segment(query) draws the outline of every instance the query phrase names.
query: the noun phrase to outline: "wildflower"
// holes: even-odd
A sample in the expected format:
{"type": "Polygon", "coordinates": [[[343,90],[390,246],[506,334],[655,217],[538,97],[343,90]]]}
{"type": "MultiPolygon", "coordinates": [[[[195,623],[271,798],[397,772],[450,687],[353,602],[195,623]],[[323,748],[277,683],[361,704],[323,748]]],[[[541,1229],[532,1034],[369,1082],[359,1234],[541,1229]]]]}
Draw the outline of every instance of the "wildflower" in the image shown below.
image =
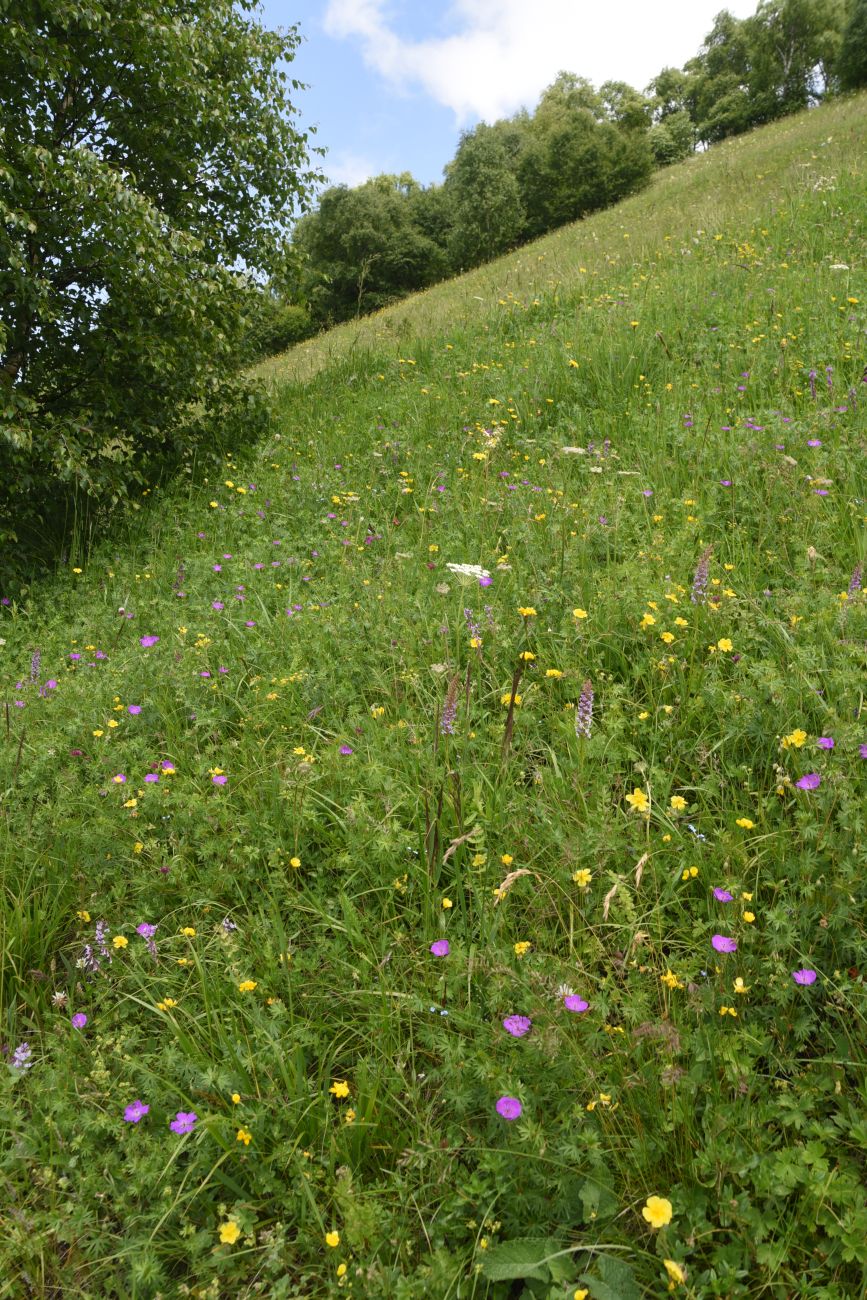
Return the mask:
{"type": "Polygon", "coordinates": [[[587,888],[592,880],[592,872],[587,869],[580,869],[573,873],[572,879],[580,888],[587,888]]]}
{"type": "Polygon", "coordinates": [[[219,1239],[221,1244],[235,1245],[241,1234],[240,1227],[233,1219],[219,1226],[219,1239]]]}
{"type": "Polygon", "coordinates": [[[836,746],[832,737],[819,737],[816,741],[817,748],[818,747],[825,750],[831,750],[836,746]]]}
{"type": "Polygon", "coordinates": [[[236,1138],[237,1142],[242,1142],[245,1146],[249,1146],[252,1136],[252,1135],[249,1131],[242,1127],[237,1131],[236,1138]]]}
{"type": "Polygon", "coordinates": [[[721,652],[730,653],[733,649],[733,644],[729,638],[720,638],[717,643],[717,647],[721,652]]]}
{"type": "Polygon", "coordinates": [[[328,1091],[337,1098],[344,1098],[348,1096],[350,1091],[348,1082],[344,1080],[334,1080],[328,1091]]]}
{"type": "Polygon", "coordinates": [[[180,932],[183,936],[188,937],[196,937],[196,930],[192,927],[187,926],[182,928],[180,932]]]}
{"type": "Polygon", "coordinates": [[[653,1195],[648,1197],[645,1205],[642,1210],[642,1216],[653,1229],[658,1229],[667,1225],[671,1222],[673,1211],[672,1203],[667,1199],[653,1195]]]}
{"type": "Polygon", "coordinates": [[[448,940],[442,939],[434,942],[430,947],[430,951],[434,956],[441,957],[449,955],[450,951],[450,946],[448,940]]]}
{"type": "Polygon", "coordinates": [[[292,868],[297,869],[301,867],[301,859],[296,856],[290,858],[289,864],[292,868]]]}
{"type": "Polygon", "coordinates": [[[670,805],[672,809],[677,812],[682,811],[687,807],[687,801],[681,796],[675,795],[670,798],[670,805]]]}
{"type": "Polygon", "coordinates": [[[666,644],[671,644],[675,639],[674,634],[669,631],[665,631],[660,634],[660,639],[666,644]]]}
{"type": "Polygon", "coordinates": [[[812,985],[817,980],[817,971],[807,968],[792,972],[792,978],[796,984],[805,986],[812,985]]]}
{"type": "Polygon", "coordinates": [[[574,994],[566,994],[563,999],[565,1008],[572,1013],[583,1013],[589,1009],[589,1004],[579,996],[574,994]]]}
{"type": "Polygon", "coordinates": [[[625,797],[626,802],[630,804],[631,808],[641,813],[645,812],[649,807],[649,798],[642,789],[636,787],[632,794],[627,794],[625,797]]]}
{"type": "Polygon", "coordinates": [[[532,1021],[529,1017],[521,1015],[512,1015],[505,1018],[502,1023],[507,1032],[514,1037],[519,1038],[527,1034],[532,1026],[532,1021]]]}
{"type": "Polygon", "coordinates": [[[664,1267],[673,1287],[685,1283],[685,1273],[683,1268],[677,1262],[670,1259],[664,1259],[663,1262],[664,1267]]]}
{"type": "Polygon", "coordinates": [[[691,600],[693,604],[702,604],[706,601],[709,565],[713,550],[713,546],[709,545],[705,549],[699,559],[694,576],[691,594],[691,600]]]}
{"type": "Polygon", "coordinates": [[[530,606],[531,607],[518,607],[518,614],[525,618],[536,616],[537,612],[534,607],[530,606]]]}
{"type": "Polygon", "coordinates": [[[797,788],[808,791],[816,790],[821,785],[821,776],[814,772],[806,774],[795,783],[797,788]]]}
{"type": "Polygon", "coordinates": [[[574,608],[573,611],[573,617],[580,620],[586,619],[588,616],[588,612],[581,608],[574,608]]]}
{"type": "Polygon", "coordinates": [[[645,613],[642,618],[639,625],[643,630],[655,624],[656,620],[654,616],[648,613],[645,613]]]}
{"type": "Polygon", "coordinates": [[[531,662],[535,660],[537,656],[533,652],[527,651],[523,651],[519,656],[520,659],[526,662],[531,662]]]}
{"type": "Polygon", "coordinates": [[[742,977],[736,977],[734,981],[734,993],[740,995],[746,994],[749,990],[750,986],[746,986],[742,977]]]}
{"type": "Polygon", "coordinates": [[[584,681],[579,699],[575,717],[575,730],[576,736],[589,739],[591,735],[593,713],[594,695],[592,682],[588,679],[584,681]]]}
{"type": "Polygon", "coordinates": [[[501,855],[501,863],[506,866],[510,866],[514,860],[512,855],[506,853],[501,855]]]}
{"type": "Polygon", "coordinates": [[[122,935],[117,935],[112,938],[112,943],[115,949],[120,950],[126,948],[128,945],[128,939],[122,935]]]}
{"type": "Polygon", "coordinates": [[[522,1112],[522,1103],[516,1098],[505,1095],[498,1099],[495,1107],[499,1115],[508,1121],[512,1121],[519,1118],[522,1112]]]}
{"type": "Polygon", "coordinates": [[[504,706],[510,706],[514,701],[514,705],[519,707],[522,703],[523,696],[519,693],[513,694],[510,692],[506,692],[501,697],[501,704],[504,706]]]}
{"type": "Polygon", "coordinates": [[[169,1125],[171,1131],[179,1135],[184,1135],[192,1132],[199,1118],[195,1112],[182,1112],[178,1111],[175,1118],[169,1125]]]}
{"type": "Polygon", "coordinates": [[[728,902],[733,901],[733,895],[728,891],[720,887],[716,887],[712,890],[715,900],[722,902],[728,902]]]}
{"type": "Polygon", "coordinates": [[[337,1277],[341,1278],[345,1276],[348,1270],[348,1265],[344,1262],[338,1265],[336,1272],[337,1277]]]}
{"type": "Polygon", "coordinates": [[[174,1008],[177,1004],[176,1000],[171,998],[167,998],[157,1004],[157,1009],[164,1012],[174,1008]]]}
{"type": "Polygon", "coordinates": [[[713,935],[711,941],[712,946],[717,952],[724,953],[731,953],[737,951],[738,946],[736,941],[729,937],[721,935],[713,935]]]}
{"type": "Polygon", "coordinates": [[[440,721],[440,733],[445,736],[454,734],[454,726],[457,710],[457,698],[459,683],[459,674],[454,674],[449,684],[440,721]]]}
{"type": "Polygon", "coordinates": [[[344,756],[349,756],[353,754],[353,748],[346,744],[344,744],[339,747],[339,753],[344,756]]]}
{"type": "Polygon", "coordinates": [[[91,919],[90,913],[85,910],[80,910],[76,912],[76,917],[80,920],[85,923],[89,923],[91,919]]]}
{"type": "Polygon", "coordinates": [[[33,1064],[31,1059],[32,1053],[32,1049],[28,1043],[24,1042],[17,1046],[13,1053],[10,1063],[11,1067],[17,1070],[25,1071],[31,1069],[33,1064]]]}
{"type": "Polygon", "coordinates": [[[519,941],[514,944],[514,951],[516,956],[520,959],[531,949],[532,945],[529,941],[519,941]]]}
{"type": "Polygon", "coordinates": [[[742,914],[742,918],[746,924],[751,924],[755,921],[755,914],[750,911],[744,911],[742,914]]]}
{"type": "Polygon", "coordinates": [[[738,1014],[734,1007],[725,1006],[721,1006],[718,1013],[722,1016],[729,1015],[736,1018],[738,1014]]]}
{"type": "Polygon", "coordinates": [[[563,671],[553,668],[546,669],[546,678],[558,679],[563,677],[563,671]]]}
{"type": "Polygon", "coordinates": [[[453,901],[447,897],[442,898],[442,908],[447,910],[453,908],[453,901]]]}
{"type": "Polygon", "coordinates": [[[697,877],[699,873],[697,867],[693,866],[692,867],[683,869],[681,880],[685,881],[697,877]]]}
{"type": "Polygon", "coordinates": [[[160,638],[154,635],[147,635],[140,638],[140,645],[145,648],[149,648],[157,644],[160,638]]]}
{"type": "Polygon", "coordinates": [[[685,987],[681,980],[671,971],[667,970],[665,974],[660,977],[661,982],[665,984],[670,990],[681,989],[685,987]]]}
{"type": "Polygon", "coordinates": [[[330,1248],[336,1248],[340,1242],[340,1237],[338,1231],[330,1231],[325,1236],[325,1243],[330,1248]]]}
{"type": "Polygon", "coordinates": [[[798,748],[802,747],[807,739],[807,732],[797,727],[793,732],[783,737],[781,741],[781,748],[786,749],[793,747],[798,748]]]}
{"type": "Polygon", "coordinates": [[[736,820],[736,825],[745,829],[754,829],[755,823],[750,818],[744,817],[736,820]]]}
{"type": "Polygon", "coordinates": [[[72,1015],[71,1022],[74,1029],[82,1029],[88,1024],[88,1018],[86,1014],[80,1012],[72,1015]]]}
{"type": "Polygon", "coordinates": [[[138,1099],[127,1106],[124,1111],[124,1122],[137,1124],[144,1116],[148,1114],[150,1109],[149,1105],[138,1099]]]}
{"type": "Polygon", "coordinates": [[[231,1095],[231,1101],[236,1105],[241,1102],[241,1095],[236,1092],[231,1095]]]}

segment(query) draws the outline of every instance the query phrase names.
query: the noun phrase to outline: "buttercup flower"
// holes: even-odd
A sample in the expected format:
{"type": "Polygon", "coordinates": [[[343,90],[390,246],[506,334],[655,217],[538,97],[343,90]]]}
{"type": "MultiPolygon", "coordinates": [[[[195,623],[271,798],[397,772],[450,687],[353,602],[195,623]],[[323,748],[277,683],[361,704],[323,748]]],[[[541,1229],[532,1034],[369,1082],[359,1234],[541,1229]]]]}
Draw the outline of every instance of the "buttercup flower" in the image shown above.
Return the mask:
{"type": "Polygon", "coordinates": [[[673,1211],[672,1203],[667,1199],[653,1195],[648,1198],[646,1203],[642,1210],[642,1216],[653,1229],[658,1229],[667,1225],[671,1222],[673,1211]]]}
{"type": "Polygon", "coordinates": [[[241,1235],[241,1231],[239,1226],[235,1221],[231,1220],[219,1226],[219,1238],[221,1243],[231,1245],[235,1244],[241,1235]]]}
{"type": "Polygon", "coordinates": [[[340,1237],[338,1231],[330,1231],[325,1236],[325,1243],[330,1248],[336,1248],[340,1242],[340,1237]]]}

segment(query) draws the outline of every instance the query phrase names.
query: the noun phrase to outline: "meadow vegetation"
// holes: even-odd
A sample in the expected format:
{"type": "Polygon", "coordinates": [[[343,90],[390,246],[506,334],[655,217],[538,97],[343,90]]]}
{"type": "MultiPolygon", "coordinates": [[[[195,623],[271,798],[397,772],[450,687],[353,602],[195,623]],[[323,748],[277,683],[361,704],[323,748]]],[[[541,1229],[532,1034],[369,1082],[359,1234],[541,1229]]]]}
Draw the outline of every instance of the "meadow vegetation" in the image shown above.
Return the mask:
{"type": "Polygon", "coordinates": [[[865,666],[867,103],[863,96],[797,115],[657,173],[644,193],[452,282],[305,343],[258,370],[278,413],[262,445],[226,454],[221,472],[151,488],[105,541],[86,552],[79,539],[53,577],[0,590],[0,1016],[1,1297],[318,1296],[624,1300],[657,1296],[853,1300],[867,1285],[865,666]]]}

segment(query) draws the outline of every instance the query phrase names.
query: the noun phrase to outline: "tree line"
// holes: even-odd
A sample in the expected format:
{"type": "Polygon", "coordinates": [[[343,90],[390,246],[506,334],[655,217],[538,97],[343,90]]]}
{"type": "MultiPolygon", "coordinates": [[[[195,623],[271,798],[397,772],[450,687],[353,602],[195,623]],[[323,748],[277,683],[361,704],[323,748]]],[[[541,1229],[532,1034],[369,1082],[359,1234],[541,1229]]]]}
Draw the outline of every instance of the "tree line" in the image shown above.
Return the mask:
{"type": "Polygon", "coordinates": [[[535,110],[465,131],[440,185],[421,186],[409,173],[377,176],[356,187],[332,186],[321,194],[317,208],[302,217],[293,230],[294,274],[289,294],[266,294],[251,346],[261,352],[278,350],[319,329],[380,308],[412,292],[484,262],[560,226],[612,204],[645,186],[656,168],[667,166],[715,143],[819,103],[823,98],[867,84],[867,0],[762,0],[754,15],[740,21],[723,9],[696,55],[681,68],[665,67],[642,92],[623,82],[609,80],[597,89],[585,78],[563,71],[544,92],[535,110]]]}

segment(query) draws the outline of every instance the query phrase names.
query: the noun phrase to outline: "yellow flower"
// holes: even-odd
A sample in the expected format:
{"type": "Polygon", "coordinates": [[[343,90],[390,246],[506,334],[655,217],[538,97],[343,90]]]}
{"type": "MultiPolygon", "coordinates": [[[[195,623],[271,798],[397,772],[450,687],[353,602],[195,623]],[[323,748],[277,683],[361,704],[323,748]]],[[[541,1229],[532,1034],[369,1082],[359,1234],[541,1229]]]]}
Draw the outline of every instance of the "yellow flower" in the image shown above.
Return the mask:
{"type": "Polygon", "coordinates": [[[750,924],[754,922],[755,918],[755,914],[750,911],[744,911],[742,914],[742,918],[746,923],[750,924]]]}
{"type": "Polygon", "coordinates": [[[157,1004],[157,1009],[164,1012],[176,1006],[177,1004],[176,1000],[171,998],[167,998],[157,1004]]]}
{"type": "Polygon", "coordinates": [[[532,652],[528,651],[523,651],[518,657],[526,662],[532,661],[536,659],[536,655],[532,652]]]}
{"type": "Polygon", "coordinates": [[[737,819],[736,824],[737,825],[745,829],[754,829],[755,823],[750,818],[745,817],[737,819]]]}
{"type": "Polygon", "coordinates": [[[654,1229],[658,1229],[667,1225],[671,1222],[673,1211],[672,1203],[667,1199],[653,1195],[647,1198],[646,1204],[642,1210],[642,1215],[648,1224],[654,1229]]]}
{"type": "Polygon", "coordinates": [[[518,614],[525,618],[533,616],[536,616],[537,612],[534,607],[530,606],[531,607],[518,607],[518,614]]]}
{"type": "Polygon", "coordinates": [[[513,698],[515,706],[520,706],[522,702],[522,695],[519,693],[515,693],[514,698],[510,692],[506,692],[501,697],[501,704],[507,707],[511,703],[513,698]]]}
{"type": "Polygon", "coordinates": [[[781,747],[785,749],[792,747],[797,748],[801,748],[804,744],[807,738],[807,734],[804,730],[797,728],[791,733],[783,737],[781,741],[781,747]]]}
{"type": "Polygon", "coordinates": [[[340,1244],[340,1237],[338,1231],[331,1231],[325,1235],[325,1242],[328,1247],[335,1248],[340,1244]]]}
{"type": "Polygon", "coordinates": [[[589,1295],[589,1290],[586,1288],[579,1288],[574,1291],[573,1300],[586,1300],[589,1295]]]}
{"type": "Polygon", "coordinates": [[[669,631],[665,631],[660,634],[660,639],[666,644],[671,644],[675,639],[674,634],[669,631]]]}
{"type": "Polygon", "coordinates": [[[80,910],[76,912],[76,917],[83,922],[86,923],[90,922],[91,918],[90,913],[85,910],[80,910]]]}
{"type": "Polygon", "coordinates": [[[348,1082],[344,1080],[334,1080],[328,1091],[337,1098],[344,1098],[348,1096],[350,1091],[348,1082]]]}
{"type": "Polygon", "coordinates": [[[675,625],[682,628],[690,626],[687,620],[681,617],[677,617],[674,621],[675,625]]]}
{"type": "Polygon", "coordinates": [[[650,715],[648,711],[641,711],[638,716],[639,720],[643,721],[647,719],[650,715]]]}
{"type": "Polygon", "coordinates": [[[720,638],[717,643],[717,648],[723,652],[731,652],[733,649],[733,644],[729,638],[720,638]]]}
{"type": "Polygon", "coordinates": [[[667,970],[665,974],[660,977],[661,981],[670,989],[683,989],[685,986],[673,972],[667,970]]]}
{"type": "Polygon", "coordinates": [[[587,869],[580,869],[573,873],[572,880],[582,888],[586,888],[590,883],[592,879],[592,872],[587,869]]]}
{"type": "Polygon", "coordinates": [[[649,807],[649,801],[648,797],[642,789],[636,787],[633,793],[625,796],[626,802],[630,804],[631,808],[639,812],[645,812],[649,807]]]}
{"type": "Polygon", "coordinates": [[[503,865],[510,866],[514,860],[512,855],[507,853],[501,854],[501,862],[503,865]]]}
{"type": "Polygon", "coordinates": [[[645,613],[640,622],[640,626],[643,630],[651,626],[655,625],[656,621],[655,617],[651,614],[645,613]]]}
{"type": "Polygon", "coordinates": [[[724,1016],[727,1014],[733,1017],[737,1017],[738,1013],[733,1007],[721,1006],[719,1010],[719,1015],[724,1016]]]}
{"type": "Polygon", "coordinates": [[[348,1125],[353,1124],[356,1118],[356,1113],[354,1109],[350,1107],[346,1111],[344,1115],[344,1123],[348,1125]]]}
{"type": "Polygon", "coordinates": [[[678,1285],[685,1283],[685,1273],[682,1267],[675,1261],[668,1259],[664,1259],[663,1264],[670,1280],[672,1284],[678,1285]]]}
{"type": "Polygon", "coordinates": [[[293,856],[290,860],[290,866],[296,869],[301,867],[301,860],[297,856],[293,856]]]}
{"type": "Polygon", "coordinates": [[[241,1102],[241,1095],[236,1092],[231,1095],[231,1101],[236,1105],[241,1102]]]}
{"type": "Polygon", "coordinates": [[[469,643],[471,648],[476,649],[481,648],[482,644],[481,638],[477,637],[472,637],[469,643]]]}
{"type": "Polygon", "coordinates": [[[734,993],[741,995],[746,994],[749,990],[750,986],[746,986],[742,977],[736,977],[734,981],[734,993]]]}
{"type": "Polygon", "coordinates": [[[587,611],[581,608],[574,608],[573,611],[573,616],[577,619],[586,619],[588,615],[587,611]]]}
{"type": "Polygon", "coordinates": [[[144,846],[143,842],[136,841],[133,848],[134,853],[139,854],[143,852],[144,846]]]}
{"type": "Polygon", "coordinates": [[[346,1274],[347,1270],[347,1263],[342,1263],[337,1266],[336,1274],[338,1278],[342,1278],[346,1274]]]}
{"type": "Polygon", "coordinates": [[[560,679],[563,675],[562,671],[554,668],[550,668],[546,670],[546,678],[560,679]]]}
{"type": "Polygon", "coordinates": [[[741,899],[745,901],[752,901],[753,897],[753,893],[743,891],[741,894],[741,899]]]}
{"type": "Polygon", "coordinates": [[[445,896],[442,900],[442,905],[443,909],[450,909],[453,907],[453,903],[451,899],[445,896]]]}
{"type": "Polygon", "coordinates": [[[128,947],[128,940],[125,936],[119,935],[115,935],[112,941],[114,948],[119,950],[128,947]]]}
{"type": "Polygon", "coordinates": [[[237,1131],[236,1138],[237,1142],[243,1142],[245,1146],[249,1145],[252,1138],[252,1134],[249,1131],[242,1127],[237,1131]]]}
{"type": "Polygon", "coordinates": [[[520,959],[529,951],[532,945],[529,941],[519,941],[514,944],[514,951],[516,956],[520,959]]]}
{"type": "Polygon", "coordinates": [[[192,927],[187,926],[182,928],[180,932],[183,936],[188,937],[196,937],[196,930],[192,927]]]}
{"type": "Polygon", "coordinates": [[[96,729],[92,731],[92,735],[97,738],[104,736],[104,731],[101,729],[96,729]]]}
{"type": "Polygon", "coordinates": [[[698,874],[698,868],[694,866],[684,869],[682,873],[682,880],[686,881],[691,878],[695,878],[698,874]]]}
{"type": "Polygon", "coordinates": [[[120,724],[115,720],[109,720],[107,725],[111,729],[117,728],[120,724]]]}
{"type": "Polygon", "coordinates": [[[244,992],[254,991],[257,986],[257,982],[252,980],[245,980],[240,982],[238,986],[239,991],[244,992]]]}
{"type": "Polygon", "coordinates": [[[486,862],[486,853],[475,853],[470,864],[474,867],[478,867],[483,866],[486,862]]]}
{"type": "Polygon", "coordinates": [[[233,1220],[221,1225],[219,1229],[219,1239],[222,1244],[235,1244],[241,1235],[241,1231],[237,1223],[233,1220]]]}
{"type": "Polygon", "coordinates": [[[687,807],[687,802],[682,796],[675,795],[670,798],[670,806],[675,811],[682,811],[687,807]]]}

